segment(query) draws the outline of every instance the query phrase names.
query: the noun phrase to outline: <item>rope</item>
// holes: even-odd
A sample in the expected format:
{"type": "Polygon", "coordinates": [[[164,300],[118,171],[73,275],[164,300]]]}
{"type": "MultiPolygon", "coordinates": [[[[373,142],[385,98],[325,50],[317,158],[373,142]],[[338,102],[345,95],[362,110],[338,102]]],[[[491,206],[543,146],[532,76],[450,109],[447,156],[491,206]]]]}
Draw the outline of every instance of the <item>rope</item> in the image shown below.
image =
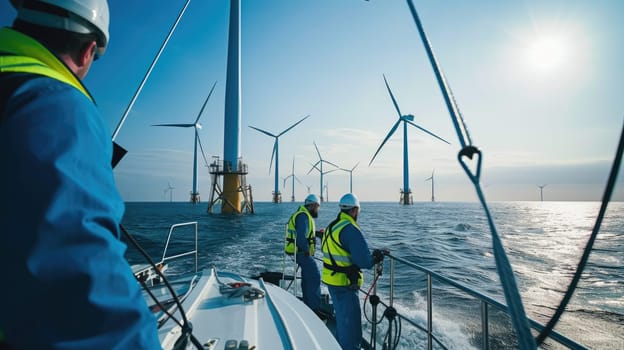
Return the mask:
{"type": "MultiPolygon", "coordinates": [[[[192,327],[189,322],[180,301],[171,285],[160,269],[157,268],[155,263],[143,248],[138,243],[130,233],[126,230],[124,226],[120,224],[119,227],[124,235],[148,262],[162,279],[172,296],[179,310],[181,316],[183,320],[183,325],[176,319],[167,313],[182,329],[182,334],[178,340],[185,338],[187,341],[190,337],[191,342],[199,349],[203,349],[203,345],[192,335],[192,327]]],[[[148,289],[146,289],[155,302],[159,303],[157,299],[148,289]]],[[[140,283],[144,286],[144,283],[140,283]]],[[[176,349],[177,347],[177,342],[176,343],[176,349]]]]}
{"type": "Polygon", "coordinates": [[[578,266],[574,276],[561,302],[553,316],[545,327],[541,332],[536,339],[537,345],[540,345],[548,336],[556,324],[563,313],[577,286],[590,255],[598,233],[614,188],[618,173],[621,164],[624,147],[624,124],[612,168],[608,180],[597,219],[578,266]]]}
{"type": "Polygon", "coordinates": [[[462,148],[458,155],[458,160],[472,182],[485,212],[491,232],[494,253],[497,269],[503,288],[506,300],[509,307],[513,326],[517,334],[519,349],[535,349],[536,347],[529,325],[511,267],[493,221],[479,183],[481,167],[481,153],[476,147],[472,146],[472,140],[449,85],[440,68],[416,10],[411,0],[406,0],[432,67],[435,74],[457,134],[462,148]],[[479,157],[475,175],[470,171],[463,161],[463,155],[471,159],[475,154],[479,157]]]}

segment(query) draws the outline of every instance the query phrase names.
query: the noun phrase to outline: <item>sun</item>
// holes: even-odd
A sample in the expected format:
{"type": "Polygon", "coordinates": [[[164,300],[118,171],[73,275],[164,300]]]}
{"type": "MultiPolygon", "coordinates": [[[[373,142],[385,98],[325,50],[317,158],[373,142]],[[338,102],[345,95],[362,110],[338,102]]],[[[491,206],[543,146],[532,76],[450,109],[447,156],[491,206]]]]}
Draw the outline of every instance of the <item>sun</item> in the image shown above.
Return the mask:
{"type": "Polygon", "coordinates": [[[569,46],[565,37],[555,34],[550,34],[546,35],[540,35],[530,42],[526,50],[527,62],[532,69],[541,73],[548,73],[557,71],[562,69],[562,68],[570,58],[569,55],[569,46]]]}

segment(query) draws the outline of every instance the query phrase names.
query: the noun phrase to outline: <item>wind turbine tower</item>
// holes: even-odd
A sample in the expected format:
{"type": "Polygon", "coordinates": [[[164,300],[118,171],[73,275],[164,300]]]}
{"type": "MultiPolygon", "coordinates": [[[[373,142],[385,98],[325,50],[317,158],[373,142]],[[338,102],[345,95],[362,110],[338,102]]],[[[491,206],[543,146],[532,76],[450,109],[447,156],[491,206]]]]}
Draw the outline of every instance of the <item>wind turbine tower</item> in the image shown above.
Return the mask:
{"type": "Polygon", "coordinates": [[[359,164],[359,161],[353,168],[349,169],[341,168],[341,170],[348,172],[349,172],[349,177],[350,181],[349,182],[350,186],[350,190],[349,193],[353,193],[352,182],[352,174],[355,169],[359,164]]]}
{"type": "Polygon", "coordinates": [[[194,143],[193,166],[193,176],[192,190],[190,193],[190,201],[194,204],[200,202],[200,195],[197,189],[197,146],[200,141],[198,132],[202,127],[199,120],[204,110],[209,99],[213,92],[216,85],[216,81],[212,87],[201,109],[194,122],[189,124],[157,124],[152,126],[178,127],[187,128],[194,128],[194,143]]]}
{"type": "Polygon", "coordinates": [[[329,201],[328,185],[328,182],[326,182],[325,185],[324,190],[325,188],[325,195],[326,193],[325,201],[329,201]]]}
{"type": "MultiPolygon", "coordinates": [[[[286,185],[286,181],[290,178],[292,178],[292,184],[291,201],[294,202],[295,200],[295,193],[294,186],[295,180],[301,184],[303,183],[295,176],[294,169],[295,158],[293,155],[292,169],[291,174],[284,178],[284,188],[286,185]]],[[[308,188],[308,194],[309,192],[309,186],[308,188]]]]}
{"type": "Polygon", "coordinates": [[[434,171],[432,171],[432,176],[424,180],[427,181],[431,180],[431,201],[434,202],[435,202],[434,189],[434,171]]]}
{"type": "Polygon", "coordinates": [[[170,195],[170,202],[172,202],[173,190],[174,189],[176,188],[174,187],[169,183],[168,182],[168,186],[164,191],[165,195],[166,195],[168,191],[170,195]]]}
{"type": "Polygon", "coordinates": [[[543,184],[545,185],[537,185],[537,186],[540,190],[540,201],[543,201],[543,188],[547,186],[547,184],[543,184]]]}
{"type": "Polygon", "coordinates": [[[240,54],[241,42],[241,32],[240,19],[241,13],[240,0],[230,0],[230,9],[228,43],[224,122],[224,145],[223,162],[217,160],[210,165],[210,172],[212,179],[212,190],[207,211],[211,214],[214,204],[221,203],[221,213],[242,213],[244,209],[249,213],[254,213],[253,200],[251,192],[251,186],[246,185],[247,165],[242,160],[240,155],[241,125],[241,62],[240,54]],[[221,176],[223,176],[223,189],[219,185],[221,176]]]}
{"type": "MultiPolygon", "coordinates": [[[[281,193],[278,186],[279,180],[279,137],[289,131],[311,115],[306,115],[306,116],[280,133],[276,135],[264,130],[258,128],[253,126],[249,126],[249,127],[274,138],[275,139],[269,167],[269,174],[274,158],[275,160],[275,175],[273,197],[273,203],[281,203],[281,193]]],[[[294,164],[294,158],[293,161],[294,164]]]]}
{"type": "Polygon", "coordinates": [[[326,174],[336,170],[340,169],[340,167],[322,158],[319,150],[315,142],[313,142],[319,158],[319,161],[312,165],[312,167],[308,172],[308,174],[313,170],[315,169],[319,171],[320,175],[320,185],[319,189],[320,199],[321,202],[325,201],[323,195],[323,189],[324,191],[323,182],[323,176],[326,174]],[[323,172],[323,163],[326,163],[331,165],[337,168],[326,172],[323,172]]]}
{"type": "Polygon", "coordinates": [[[401,194],[400,203],[406,205],[413,204],[411,190],[409,187],[409,176],[408,153],[407,125],[409,124],[438,139],[448,144],[450,143],[443,139],[423,128],[413,122],[414,116],[410,114],[408,115],[403,115],[400,110],[395,98],[384,75],[383,78],[388,91],[399,117],[377,150],[369,163],[370,166],[380,150],[397,129],[400,123],[403,122],[403,189],[400,190],[401,194]]]}

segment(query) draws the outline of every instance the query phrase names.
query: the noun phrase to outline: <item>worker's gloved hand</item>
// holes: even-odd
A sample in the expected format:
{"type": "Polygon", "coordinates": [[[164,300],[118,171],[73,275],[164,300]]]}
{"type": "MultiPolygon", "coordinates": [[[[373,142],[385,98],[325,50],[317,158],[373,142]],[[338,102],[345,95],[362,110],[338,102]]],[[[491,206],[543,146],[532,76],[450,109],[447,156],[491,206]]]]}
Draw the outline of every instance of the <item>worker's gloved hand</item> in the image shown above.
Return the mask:
{"type": "Polygon", "coordinates": [[[372,253],[373,261],[376,264],[381,262],[384,258],[384,253],[382,250],[378,249],[374,249],[372,253]]]}

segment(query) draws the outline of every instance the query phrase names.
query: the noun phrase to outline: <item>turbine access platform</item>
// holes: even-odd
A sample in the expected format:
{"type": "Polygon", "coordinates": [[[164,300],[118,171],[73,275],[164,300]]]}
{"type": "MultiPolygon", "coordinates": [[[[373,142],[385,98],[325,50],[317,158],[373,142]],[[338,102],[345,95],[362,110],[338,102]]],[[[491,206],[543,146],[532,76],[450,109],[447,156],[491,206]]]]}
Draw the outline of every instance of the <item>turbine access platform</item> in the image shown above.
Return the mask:
{"type": "Polygon", "coordinates": [[[246,184],[247,166],[239,157],[238,163],[235,169],[230,162],[218,159],[220,157],[212,157],[216,159],[209,165],[209,172],[211,175],[211,192],[207,212],[212,214],[214,205],[221,203],[221,213],[235,213],[240,214],[244,212],[254,214],[253,198],[251,186],[246,184]]]}

